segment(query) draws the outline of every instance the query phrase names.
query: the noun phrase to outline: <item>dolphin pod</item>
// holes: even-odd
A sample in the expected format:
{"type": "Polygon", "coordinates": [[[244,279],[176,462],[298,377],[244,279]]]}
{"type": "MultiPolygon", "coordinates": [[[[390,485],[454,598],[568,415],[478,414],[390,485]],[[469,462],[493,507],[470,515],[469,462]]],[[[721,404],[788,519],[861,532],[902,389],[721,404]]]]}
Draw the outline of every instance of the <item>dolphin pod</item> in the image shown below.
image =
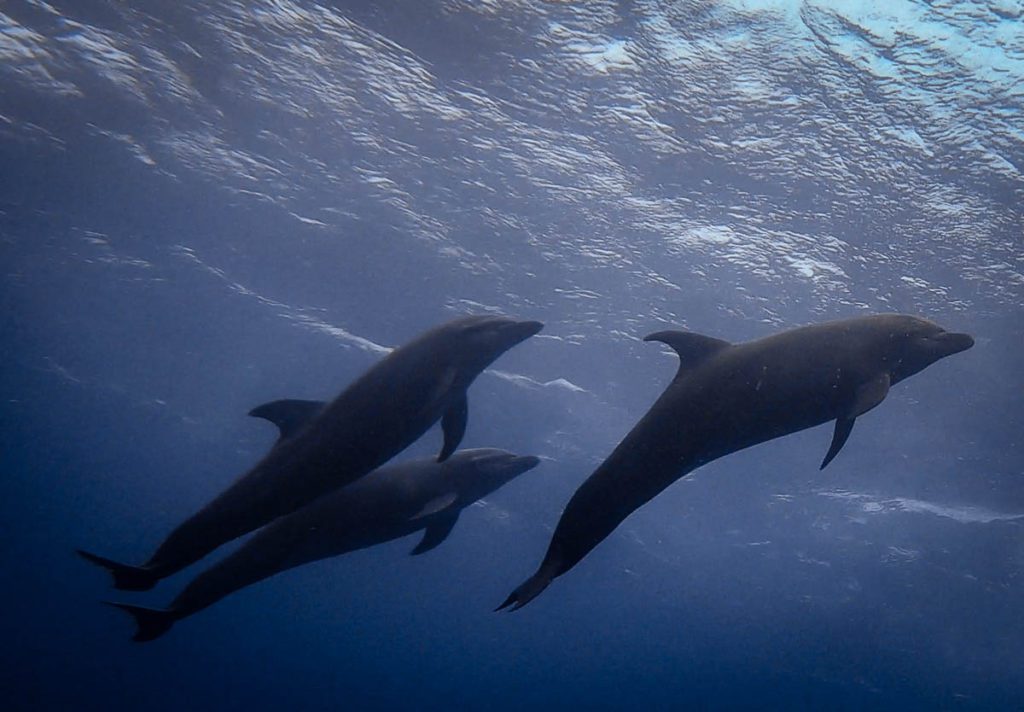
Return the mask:
{"type": "Polygon", "coordinates": [[[497,610],[521,608],[542,592],[554,579],[570,570],[633,512],[677,480],[708,462],[745,448],[835,419],[834,437],[821,465],[822,469],[841,451],[857,418],[882,403],[892,385],[915,374],[938,360],[974,346],[970,335],[948,332],[930,321],[906,315],[872,315],[797,328],[739,345],[686,331],[659,331],[644,338],[669,345],[679,357],[679,371],[661,396],[607,458],[574,493],[557,524],[548,549],[536,573],[513,591],[497,610]]]}
{"type": "Polygon", "coordinates": [[[257,409],[253,414],[282,422],[284,436],[263,459],[214,500],[173,530],[143,566],[130,566],[80,550],[80,556],[111,571],[115,587],[124,590],[149,590],[161,579],[178,572],[225,543],[254,530],[368,474],[414,442],[441,418],[445,440],[437,461],[442,462],[454,452],[465,433],[468,410],[466,392],[473,380],[504,352],[542,330],[542,323],[495,316],[466,316],[435,327],[381,359],[330,403],[320,407],[308,401],[279,401],[257,409]]]}
{"type": "Polygon", "coordinates": [[[499,449],[471,449],[459,451],[441,464],[430,458],[385,465],[369,475],[265,526],[235,552],[195,577],[164,611],[119,603],[111,604],[134,615],[137,624],[136,641],[150,641],[167,631],[176,622],[206,608],[238,590],[292,568],[396,539],[423,530],[425,535],[411,553],[418,556],[440,545],[451,533],[463,509],[540,463],[534,456],[518,456],[499,449]]]}
{"type": "MultiPolygon", "coordinates": [[[[454,452],[461,441],[467,418],[466,390],[475,377],[505,351],[540,331],[542,324],[499,317],[464,317],[434,328],[380,361],[332,402],[277,400],[249,412],[277,424],[281,437],[264,459],[216,499],[173,531],[145,565],[133,568],[80,550],[81,556],[111,571],[117,589],[144,590],[239,535],[264,527],[237,551],[197,576],[164,610],[113,602],[136,618],[135,641],[153,640],[180,620],[249,585],[305,563],[341,554],[424,530],[413,555],[433,549],[448,536],[463,508],[538,464],[538,458],[489,449],[454,452]],[[437,460],[418,460],[380,467],[441,418],[445,441],[437,460]]],[[[569,571],[631,514],[677,480],[706,463],[745,448],[834,420],[834,434],[820,468],[832,462],[849,438],[856,419],[881,403],[894,385],[943,358],[973,347],[971,335],[949,332],[927,320],[899,313],[851,318],[798,328],[739,344],[685,331],[659,331],[643,339],[667,344],[679,356],[679,371],[659,398],[605,460],[576,491],[564,509],[539,568],[496,609],[518,610],[544,591],[555,578],[569,571]]]]}

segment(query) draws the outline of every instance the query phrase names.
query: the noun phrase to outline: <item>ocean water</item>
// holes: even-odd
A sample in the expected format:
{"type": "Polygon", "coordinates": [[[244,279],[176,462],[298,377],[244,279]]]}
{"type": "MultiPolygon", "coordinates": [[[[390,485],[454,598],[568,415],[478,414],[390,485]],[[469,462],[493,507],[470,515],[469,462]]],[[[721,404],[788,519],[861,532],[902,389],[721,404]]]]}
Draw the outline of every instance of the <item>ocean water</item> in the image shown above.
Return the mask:
{"type": "MultiPolygon", "coordinates": [[[[0,4],[0,594],[0,706],[7,710],[350,710],[1017,709],[1024,707],[1024,374],[1024,5],[1018,0],[636,0],[224,1],[9,0],[0,4]],[[165,606],[206,561],[140,595],[111,591],[106,575],[73,555],[78,547],[141,563],[166,534],[250,467],[274,442],[274,428],[245,414],[271,398],[331,398],[391,348],[460,313],[494,313],[545,321],[545,331],[507,353],[471,387],[467,447],[500,447],[544,462],[464,513],[450,538],[433,552],[410,558],[414,537],[297,569],[237,593],[148,644],[131,643],[132,622],[102,599],[165,606]],[[819,473],[832,428],[825,425],[712,462],[650,502],[527,608],[512,614],[491,612],[538,564],[567,499],[648,408],[675,373],[674,359],[641,337],[672,326],[738,342],[825,319],[892,311],[918,314],[975,336],[976,346],[896,386],[882,405],[861,419],[839,458],[819,473]]],[[[398,458],[435,453],[442,440],[436,427],[398,458]]]]}

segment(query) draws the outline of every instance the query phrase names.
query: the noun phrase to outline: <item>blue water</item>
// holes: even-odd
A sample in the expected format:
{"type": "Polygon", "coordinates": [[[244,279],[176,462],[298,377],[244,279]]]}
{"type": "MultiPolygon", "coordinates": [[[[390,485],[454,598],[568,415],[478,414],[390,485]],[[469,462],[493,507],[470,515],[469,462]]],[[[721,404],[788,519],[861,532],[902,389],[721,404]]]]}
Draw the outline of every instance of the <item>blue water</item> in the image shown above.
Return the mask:
{"type": "MultiPolygon", "coordinates": [[[[2,565],[0,703],[7,710],[520,709],[1020,709],[1024,704],[1024,406],[1024,7],[1019,0],[853,2],[820,0],[419,2],[13,0],[0,4],[0,553],[2,565]],[[129,618],[97,601],[112,598],[164,606],[204,563],[142,595],[111,592],[104,574],[73,556],[79,546],[138,563],[180,522],[250,467],[274,441],[273,428],[244,414],[271,398],[330,398],[381,356],[429,326],[466,312],[498,312],[546,322],[545,332],[506,354],[472,386],[466,447],[501,447],[545,462],[463,514],[449,541],[423,557],[409,557],[415,537],[297,569],[238,593],[146,645],[132,644],[129,618]],[[639,337],[670,325],[736,341],[815,321],[880,311],[912,312],[976,336],[977,346],[898,385],[882,405],[861,419],[839,459],[818,473],[832,431],[826,425],[713,462],[652,501],[529,607],[510,615],[490,611],[536,567],[566,500],[647,409],[675,373],[673,359],[639,337]]],[[[442,438],[436,428],[400,457],[436,452],[442,438]]]]}

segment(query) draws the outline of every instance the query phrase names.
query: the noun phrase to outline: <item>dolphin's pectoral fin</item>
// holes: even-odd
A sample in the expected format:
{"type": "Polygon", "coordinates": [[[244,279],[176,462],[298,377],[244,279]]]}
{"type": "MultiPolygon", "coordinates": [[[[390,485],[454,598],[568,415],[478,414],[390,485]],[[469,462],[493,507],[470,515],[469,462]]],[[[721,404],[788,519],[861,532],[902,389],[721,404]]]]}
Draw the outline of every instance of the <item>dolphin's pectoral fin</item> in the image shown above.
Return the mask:
{"type": "Polygon", "coordinates": [[[459,369],[453,366],[446,369],[439,375],[434,383],[429,395],[425,400],[428,408],[432,408],[440,400],[447,397],[451,392],[459,375],[459,369]]]}
{"type": "Polygon", "coordinates": [[[418,512],[409,519],[416,520],[428,516],[436,514],[446,509],[452,505],[457,501],[457,495],[454,493],[447,493],[431,500],[418,512]]]}
{"type": "Polygon", "coordinates": [[[419,543],[410,553],[412,555],[419,555],[431,550],[438,546],[449,536],[458,520],[458,511],[451,515],[438,520],[430,524],[425,530],[423,538],[419,543]]]}
{"type": "Polygon", "coordinates": [[[851,419],[864,414],[878,405],[885,399],[891,384],[890,374],[886,372],[862,385],[857,389],[853,403],[848,415],[851,419]]]}
{"type": "Polygon", "coordinates": [[[645,337],[643,341],[657,341],[665,344],[675,350],[680,360],[680,368],[678,375],[733,344],[726,341],[690,332],[669,330],[653,333],[645,337]]]}
{"type": "Polygon", "coordinates": [[[832,441],[829,449],[819,469],[822,470],[830,463],[839,452],[847,440],[852,430],[855,420],[853,417],[841,417],[836,420],[836,424],[832,441]]]}
{"type": "Polygon", "coordinates": [[[280,432],[279,439],[284,439],[291,436],[319,414],[327,404],[322,401],[290,399],[283,399],[269,402],[256,407],[250,411],[248,415],[264,419],[273,423],[278,427],[280,432]]]}
{"type": "Polygon", "coordinates": [[[468,402],[467,397],[464,393],[448,407],[442,418],[442,427],[444,435],[444,441],[442,449],[437,459],[438,462],[444,462],[457,448],[463,438],[466,429],[468,417],[468,402]]]}
{"type": "Polygon", "coordinates": [[[830,448],[819,469],[824,469],[839,452],[847,440],[852,430],[856,417],[862,415],[880,404],[885,398],[888,392],[891,381],[890,375],[886,372],[859,387],[856,391],[852,402],[847,410],[837,418],[833,437],[830,448]]]}

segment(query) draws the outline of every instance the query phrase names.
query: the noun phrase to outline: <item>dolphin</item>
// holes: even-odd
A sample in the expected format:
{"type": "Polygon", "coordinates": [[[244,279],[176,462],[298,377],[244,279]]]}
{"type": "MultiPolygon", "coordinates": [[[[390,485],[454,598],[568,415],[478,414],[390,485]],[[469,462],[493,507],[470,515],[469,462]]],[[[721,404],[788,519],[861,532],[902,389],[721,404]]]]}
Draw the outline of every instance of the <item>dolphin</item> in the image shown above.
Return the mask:
{"type": "Polygon", "coordinates": [[[439,546],[451,532],[462,510],[538,464],[538,457],[518,456],[496,448],[462,450],[440,464],[433,457],[386,465],[349,486],[328,494],[296,511],[275,520],[250,538],[243,546],[193,579],[164,611],[116,602],[109,604],[131,613],[137,625],[134,641],[151,641],[169,630],[173,624],[208,607],[236,591],[294,567],[379,544],[423,530],[425,534],[410,554],[419,555],[439,546]]]}
{"type": "Polygon", "coordinates": [[[479,374],[508,349],[541,331],[542,323],[489,315],[462,317],[430,329],[380,360],[331,402],[284,400],[262,405],[250,414],[278,422],[282,437],[260,462],[193,516],[174,529],[145,564],[131,567],[83,550],[77,552],[91,562],[109,570],[119,590],[146,590],[222,545],[363,476],[398,454],[441,419],[445,439],[437,461],[447,460],[461,442],[468,421],[467,388],[479,374]]]}
{"type": "Polygon", "coordinates": [[[850,434],[856,419],[881,403],[891,387],[941,359],[970,348],[974,341],[970,335],[950,332],[927,320],[900,314],[883,314],[852,318],[793,329],[739,345],[687,331],[660,331],[643,339],[666,344],[676,351],[681,364],[675,378],[645,415],[573,495],[560,518],[546,554],[536,573],[519,586],[496,610],[521,608],[542,592],[554,578],[567,572],[614,530],[629,515],[680,478],[706,463],[750,446],[834,420],[834,435],[821,469],[839,453],[850,434]]]}

